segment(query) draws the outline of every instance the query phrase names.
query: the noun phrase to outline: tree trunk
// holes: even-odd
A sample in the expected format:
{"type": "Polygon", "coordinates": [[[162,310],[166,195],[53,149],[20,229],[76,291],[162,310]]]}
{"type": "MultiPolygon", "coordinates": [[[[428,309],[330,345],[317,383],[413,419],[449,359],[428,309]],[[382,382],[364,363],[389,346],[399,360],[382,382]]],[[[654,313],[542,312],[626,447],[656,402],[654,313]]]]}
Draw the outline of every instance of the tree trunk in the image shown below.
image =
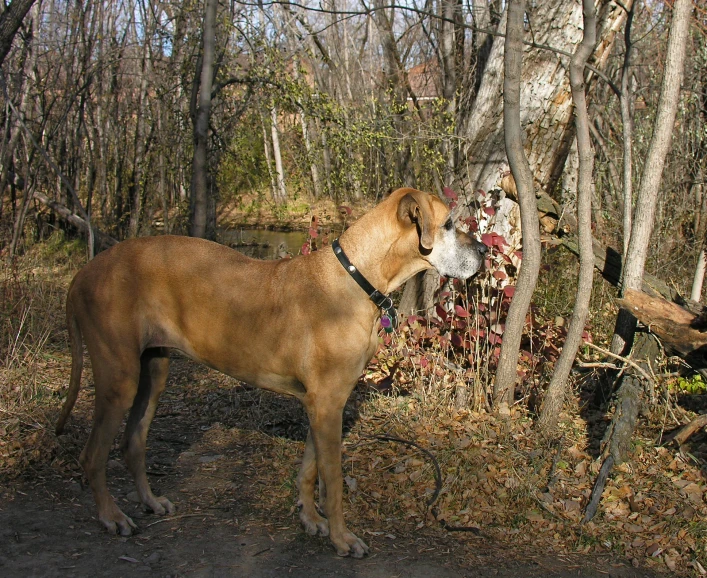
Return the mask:
{"type": "Polygon", "coordinates": [[[628,12],[624,34],[624,58],[622,71],[620,104],[623,134],[623,255],[627,256],[630,239],[632,224],[633,201],[632,182],[632,159],[633,133],[632,104],[630,80],[630,59],[632,46],[631,39],[631,28],[634,12],[633,0],[627,2],[628,12]]]}
{"type": "MultiPolygon", "coordinates": [[[[463,3],[459,0],[441,0],[440,7],[443,18],[439,25],[440,29],[439,49],[442,78],[442,95],[444,99],[445,113],[451,121],[457,117],[458,101],[457,97],[458,77],[463,59],[464,37],[464,28],[458,25],[462,17],[463,3]]],[[[443,184],[448,187],[452,186],[456,173],[457,139],[452,138],[442,141],[442,152],[445,164],[443,184]]]]}
{"type": "Polygon", "coordinates": [[[539,222],[535,197],[533,178],[523,147],[520,119],[520,86],[523,54],[524,12],[525,1],[513,0],[508,4],[505,49],[505,59],[503,93],[503,109],[505,142],[507,154],[516,185],[521,214],[523,251],[523,258],[518,277],[517,288],[509,309],[493,391],[494,404],[513,404],[517,374],[517,360],[526,316],[538,277],[541,257],[539,222]]]}
{"type": "MultiPolygon", "coordinates": [[[[13,229],[13,233],[9,249],[9,253],[10,257],[15,256],[24,228],[24,224],[33,194],[33,190],[36,186],[27,168],[27,173],[24,178],[24,191],[23,200],[17,212],[13,229]]],[[[28,169],[32,159],[28,158],[25,165],[28,169]]]]}
{"type": "Polygon", "coordinates": [[[381,0],[375,0],[376,10],[373,14],[373,19],[379,32],[382,46],[382,61],[383,75],[388,88],[393,129],[396,138],[400,141],[395,158],[393,187],[404,186],[414,186],[414,176],[411,165],[411,151],[408,139],[405,139],[408,110],[406,84],[404,80],[405,72],[402,68],[393,26],[393,18],[388,15],[387,11],[396,8],[382,8],[387,4],[381,0]]]}
{"type": "Polygon", "coordinates": [[[260,116],[264,149],[265,158],[270,182],[271,195],[274,202],[277,202],[278,195],[277,182],[273,169],[273,165],[270,140],[268,133],[264,114],[260,111],[260,116]]]}
{"type": "Polygon", "coordinates": [[[205,13],[203,28],[203,47],[198,106],[194,121],[194,148],[191,189],[192,199],[192,209],[190,235],[194,237],[205,238],[214,238],[216,230],[208,231],[209,220],[215,220],[215,216],[209,216],[209,209],[214,206],[209,201],[209,179],[207,161],[208,134],[211,105],[211,95],[214,65],[215,35],[215,24],[218,0],[206,0],[205,13]]]}
{"type": "Polygon", "coordinates": [[[146,160],[146,131],[148,100],[148,77],[150,73],[150,59],[149,42],[145,42],[143,50],[140,87],[134,143],[134,156],[129,189],[130,193],[130,204],[129,237],[138,237],[143,212],[142,199],[144,164],[146,160]]]}
{"type": "MultiPolygon", "coordinates": [[[[5,190],[10,178],[14,178],[12,167],[14,163],[13,159],[21,131],[9,109],[6,106],[6,116],[7,128],[5,132],[9,132],[10,136],[3,149],[0,179],[0,217],[2,214],[3,202],[5,190]]],[[[36,59],[36,52],[32,45],[32,38],[36,25],[37,15],[33,13],[31,29],[24,47],[24,53],[20,60],[23,64],[23,72],[20,82],[21,95],[17,107],[22,118],[26,118],[26,104],[36,59]]],[[[9,10],[0,17],[0,23],[9,10]]]]}
{"type": "Polygon", "coordinates": [[[694,274],[691,292],[691,300],[698,302],[700,301],[705,273],[707,269],[707,261],[704,244],[700,250],[697,263],[694,274]]]}
{"type": "Polygon", "coordinates": [[[285,203],[287,199],[284,170],[282,159],[279,135],[278,118],[277,108],[273,105],[270,110],[271,120],[271,130],[273,153],[275,164],[276,189],[277,193],[276,202],[281,203],[285,203]]]}
{"type": "Polygon", "coordinates": [[[433,269],[419,272],[406,283],[403,290],[403,294],[400,301],[399,310],[402,315],[419,315],[428,316],[433,305],[435,294],[440,284],[440,275],[433,269]]]}
{"type": "Polygon", "coordinates": [[[3,63],[11,48],[13,39],[25,16],[34,3],[34,0],[12,0],[5,8],[0,17],[0,65],[3,63]]]}
{"type": "MultiPolygon", "coordinates": [[[[86,235],[90,238],[90,228],[88,223],[82,218],[74,214],[65,206],[60,203],[49,198],[40,192],[34,191],[33,198],[39,201],[53,211],[63,220],[75,227],[82,233],[86,235]]],[[[100,251],[108,248],[118,243],[116,239],[99,231],[94,231],[96,239],[96,249],[100,251]]]]}
{"type": "Polygon", "coordinates": [[[584,83],[586,64],[593,51],[596,41],[596,16],[594,0],[583,0],[584,22],[583,40],[571,60],[570,75],[571,87],[575,110],[575,117],[579,163],[577,211],[580,257],[580,270],[575,305],[565,341],[542,405],[538,427],[547,435],[555,429],[565,398],[568,378],[579,346],[581,342],[588,313],[592,287],[594,258],[592,244],[591,217],[591,202],[594,191],[593,180],[594,154],[591,146],[590,127],[584,83]]]}
{"type": "MultiPolygon", "coordinates": [[[[521,80],[523,88],[521,104],[521,125],[526,134],[525,149],[536,184],[536,190],[553,194],[563,171],[565,159],[574,136],[568,71],[569,57],[543,48],[527,48],[521,80]]],[[[457,134],[463,143],[458,165],[460,183],[467,194],[479,189],[488,190],[497,183],[499,173],[507,168],[503,136],[502,102],[499,96],[502,92],[504,42],[498,35],[493,41],[476,97],[461,117],[457,134]]],[[[533,33],[533,39],[538,45],[549,46],[571,54],[582,38],[581,3],[558,0],[548,0],[536,3],[528,16],[533,33]]],[[[616,33],[626,16],[625,11],[607,0],[598,2],[598,40],[592,63],[598,69],[604,68],[612,49],[616,33]]],[[[506,16],[505,11],[498,28],[500,33],[504,33],[506,16]]],[[[587,77],[591,80],[595,77],[591,74],[587,77]]]]}
{"type": "MultiPolygon", "coordinates": [[[[664,73],[654,130],[651,140],[638,193],[628,251],[625,258],[622,279],[622,290],[633,289],[640,289],[651,236],[653,228],[664,163],[670,146],[680,94],[692,5],[691,0],[676,0],[673,10],[673,19],[670,29],[664,73]]],[[[630,350],[637,321],[628,310],[621,309],[617,318],[611,349],[614,354],[626,355],[630,350]]]]}
{"type": "MultiPolygon", "coordinates": [[[[322,194],[318,167],[316,161],[310,133],[311,133],[309,120],[303,108],[299,108],[299,118],[308,162],[312,179],[314,198],[321,198],[322,194]]],[[[294,78],[298,83],[300,80],[299,66],[300,66],[299,58],[295,57],[293,61],[294,78]]],[[[291,25],[294,26],[294,21],[291,25]]]]}

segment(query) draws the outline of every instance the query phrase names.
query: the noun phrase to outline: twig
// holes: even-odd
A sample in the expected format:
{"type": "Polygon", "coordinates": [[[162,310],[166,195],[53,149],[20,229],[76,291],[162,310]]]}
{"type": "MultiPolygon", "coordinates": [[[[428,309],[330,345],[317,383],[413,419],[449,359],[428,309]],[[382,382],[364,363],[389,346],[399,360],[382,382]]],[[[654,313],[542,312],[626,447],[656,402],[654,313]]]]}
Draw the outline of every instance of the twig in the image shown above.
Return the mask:
{"type": "Polygon", "coordinates": [[[213,519],[214,515],[206,513],[194,513],[190,514],[184,514],[160,519],[145,526],[145,529],[160,523],[167,522],[183,518],[194,517],[209,517],[213,519]]]}
{"type": "Polygon", "coordinates": [[[577,368],[585,369],[600,368],[604,368],[618,370],[619,368],[614,364],[606,362],[581,362],[577,364],[577,368]]]}
{"type": "Polygon", "coordinates": [[[608,356],[623,362],[635,369],[649,384],[655,390],[656,385],[654,380],[644,369],[634,362],[626,357],[613,353],[610,351],[591,343],[585,341],[583,344],[595,350],[608,356]]]}
{"type": "Polygon", "coordinates": [[[429,458],[433,465],[435,470],[435,490],[432,496],[427,501],[426,505],[430,507],[435,503],[438,498],[442,488],[442,480],[440,467],[434,455],[428,450],[422,447],[418,444],[410,440],[386,435],[376,435],[372,438],[384,441],[389,441],[404,444],[416,448],[425,454],[429,458]]]}
{"type": "Polygon", "coordinates": [[[550,471],[548,475],[548,481],[547,486],[548,492],[556,482],[556,472],[560,457],[562,448],[562,443],[564,439],[564,435],[554,442],[555,448],[555,454],[553,458],[550,471]]]}
{"type": "Polygon", "coordinates": [[[432,453],[415,442],[401,438],[385,435],[377,435],[372,437],[377,440],[401,443],[416,448],[425,454],[433,464],[435,472],[435,490],[432,496],[427,500],[426,504],[433,516],[445,530],[450,531],[473,532],[471,533],[480,534],[480,528],[472,526],[453,526],[448,524],[445,519],[438,517],[439,513],[437,509],[432,507],[438,498],[442,488],[442,483],[441,470],[438,461],[432,453]]]}
{"type": "Polygon", "coordinates": [[[664,445],[672,441],[674,441],[680,446],[692,435],[699,430],[707,426],[707,414],[702,414],[687,424],[683,426],[668,438],[663,444],[664,445]]]}

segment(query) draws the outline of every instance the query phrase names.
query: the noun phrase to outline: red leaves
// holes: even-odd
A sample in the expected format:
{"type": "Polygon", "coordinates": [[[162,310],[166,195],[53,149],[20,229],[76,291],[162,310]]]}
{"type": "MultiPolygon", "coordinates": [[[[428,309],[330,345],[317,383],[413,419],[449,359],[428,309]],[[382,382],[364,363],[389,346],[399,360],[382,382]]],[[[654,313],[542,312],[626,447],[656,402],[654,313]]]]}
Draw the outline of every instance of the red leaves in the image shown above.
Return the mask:
{"type": "Polygon", "coordinates": [[[455,311],[456,315],[463,318],[467,318],[470,316],[469,312],[460,305],[455,305],[455,311]]]}
{"type": "Polygon", "coordinates": [[[435,308],[437,314],[443,321],[447,321],[448,315],[446,311],[442,306],[438,304],[435,308]]]}
{"type": "Polygon", "coordinates": [[[443,192],[444,196],[449,199],[453,201],[457,201],[458,200],[458,196],[452,189],[448,187],[444,187],[443,192]]]}
{"type": "Polygon", "coordinates": [[[501,250],[508,245],[504,237],[494,232],[481,234],[481,240],[488,248],[496,247],[501,250]]]}
{"type": "Polygon", "coordinates": [[[478,222],[476,218],[472,216],[462,220],[468,227],[470,232],[478,232],[479,228],[479,226],[478,222]]]}

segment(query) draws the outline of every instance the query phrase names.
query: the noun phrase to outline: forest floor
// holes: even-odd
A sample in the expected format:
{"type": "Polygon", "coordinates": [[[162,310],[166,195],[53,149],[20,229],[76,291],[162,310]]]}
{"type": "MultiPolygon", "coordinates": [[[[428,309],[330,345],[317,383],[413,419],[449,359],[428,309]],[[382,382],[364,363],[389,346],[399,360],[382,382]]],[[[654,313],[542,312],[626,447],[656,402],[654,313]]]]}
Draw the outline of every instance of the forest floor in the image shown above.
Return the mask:
{"type": "Polygon", "coordinates": [[[0,574],[7,577],[54,576],[284,576],[431,577],[600,576],[629,577],[659,576],[659,572],[606,547],[550,549],[532,539],[538,522],[518,521],[516,528],[494,523],[478,525],[478,533],[445,531],[424,509],[425,486],[430,484],[429,475],[419,476],[420,503],[412,504],[410,495],[390,483],[402,472],[409,481],[407,470],[422,466],[414,452],[364,440],[366,431],[379,429],[384,415],[357,417],[357,406],[368,403],[360,391],[346,410],[349,433],[346,440],[347,497],[346,510],[350,526],[371,546],[371,554],[363,560],[339,559],[325,538],[308,536],[300,529],[296,511],[295,475],[306,432],[306,419],[296,402],[241,386],[236,382],[182,358],[173,359],[172,378],[150,432],[148,470],[153,486],[176,503],[177,513],[164,519],[145,512],[134,502],[132,482],[115,446],[108,468],[110,489],[121,507],[140,526],[141,532],[130,539],[107,535],[97,520],[91,491],[84,485],[77,458],[90,428],[92,389],[84,387],[65,434],[57,438],[46,430],[51,426],[19,414],[20,427],[33,428],[37,435],[24,439],[24,452],[36,454],[26,462],[15,449],[15,474],[4,478],[0,498],[0,574]]]}
{"type": "MultiPolygon", "coordinates": [[[[70,362],[62,311],[67,287],[84,257],[77,245],[54,239],[29,249],[15,264],[0,269],[0,576],[311,576],[409,577],[618,576],[704,575],[707,564],[707,485],[705,481],[706,434],[696,434],[681,451],[659,445],[660,436],[695,415],[672,402],[658,407],[640,421],[631,461],[616,468],[608,481],[597,517],[587,524],[579,523],[599,466],[599,443],[611,415],[593,409],[578,385],[562,416],[562,439],[551,444],[534,430],[533,416],[520,404],[505,416],[455,409],[450,396],[454,386],[440,364],[412,375],[388,370],[392,359],[376,360],[366,371],[347,406],[344,427],[345,513],[349,527],[372,547],[364,560],[339,559],[326,538],[306,536],[298,524],[295,479],[307,429],[306,416],[297,401],[251,388],[179,356],[173,358],[171,374],[148,439],[147,471],[156,493],[167,495],[178,508],[174,515],[162,518],[142,511],[115,441],[108,467],[109,487],[120,507],[140,526],[140,533],[128,539],[107,535],[96,518],[95,505],[77,460],[91,426],[93,392],[90,364],[87,360],[78,401],[62,437],[52,432],[67,387],[70,362]],[[426,506],[438,483],[442,488],[433,510],[426,506]],[[401,444],[375,438],[381,434],[409,441],[401,444]]],[[[333,207],[332,224],[349,217],[333,207]]],[[[301,222],[306,226],[311,216],[303,209],[301,222]]]]}

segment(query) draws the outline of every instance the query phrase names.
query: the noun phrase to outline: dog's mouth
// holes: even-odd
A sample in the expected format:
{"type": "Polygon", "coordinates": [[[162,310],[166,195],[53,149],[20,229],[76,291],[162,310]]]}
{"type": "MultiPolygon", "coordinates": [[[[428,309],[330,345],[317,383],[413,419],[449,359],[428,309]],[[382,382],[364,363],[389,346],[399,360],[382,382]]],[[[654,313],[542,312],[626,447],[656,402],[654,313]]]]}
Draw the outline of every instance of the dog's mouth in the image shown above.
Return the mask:
{"type": "Polygon", "coordinates": [[[485,256],[488,250],[486,246],[472,237],[455,231],[450,231],[450,233],[444,236],[429,254],[428,261],[442,276],[465,280],[470,278],[484,268],[485,256]]]}

